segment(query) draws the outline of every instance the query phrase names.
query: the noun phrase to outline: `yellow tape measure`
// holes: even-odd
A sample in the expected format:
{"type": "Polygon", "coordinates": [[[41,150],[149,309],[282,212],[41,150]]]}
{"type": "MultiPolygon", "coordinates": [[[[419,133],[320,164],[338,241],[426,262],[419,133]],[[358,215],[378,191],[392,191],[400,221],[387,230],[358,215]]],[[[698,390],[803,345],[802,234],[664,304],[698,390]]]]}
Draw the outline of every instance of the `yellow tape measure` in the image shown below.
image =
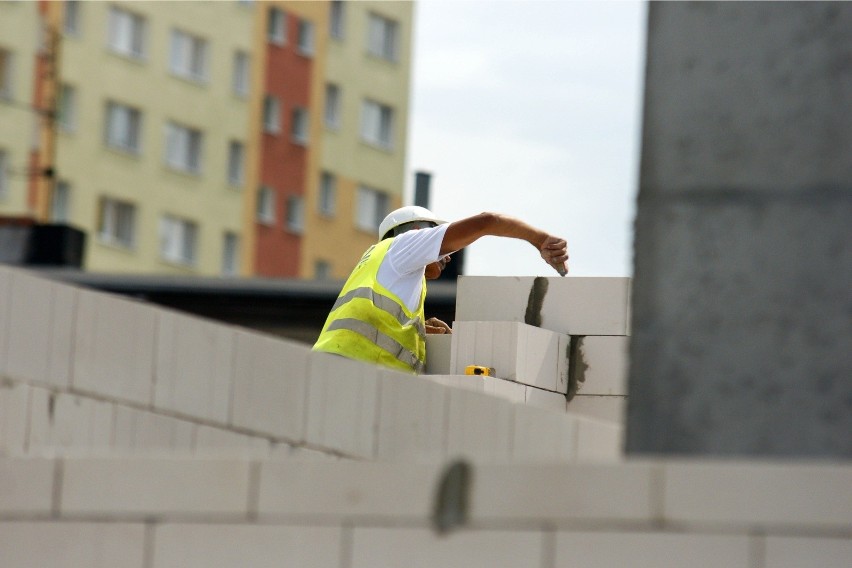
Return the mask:
{"type": "Polygon", "coordinates": [[[470,365],[465,368],[465,375],[477,375],[494,376],[494,369],[490,367],[481,366],[477,365],[470,365]]]}

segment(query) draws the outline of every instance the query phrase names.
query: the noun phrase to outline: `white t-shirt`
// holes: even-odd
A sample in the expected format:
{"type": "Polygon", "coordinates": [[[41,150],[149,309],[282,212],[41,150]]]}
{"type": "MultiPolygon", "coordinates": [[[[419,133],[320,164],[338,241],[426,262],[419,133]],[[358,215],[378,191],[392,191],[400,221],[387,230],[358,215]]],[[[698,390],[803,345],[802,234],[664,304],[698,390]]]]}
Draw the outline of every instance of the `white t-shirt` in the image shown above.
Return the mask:
{"type": "Polygon", "coordinates": [[[425,267],[441,258],[440,250],[444,236],[449,224],[444,224],[436,227],[408,231],[394,238],[382,262],[377,275],[378,282],[402,300],[411,311],[417,310],[422,290],[425,267]]]}

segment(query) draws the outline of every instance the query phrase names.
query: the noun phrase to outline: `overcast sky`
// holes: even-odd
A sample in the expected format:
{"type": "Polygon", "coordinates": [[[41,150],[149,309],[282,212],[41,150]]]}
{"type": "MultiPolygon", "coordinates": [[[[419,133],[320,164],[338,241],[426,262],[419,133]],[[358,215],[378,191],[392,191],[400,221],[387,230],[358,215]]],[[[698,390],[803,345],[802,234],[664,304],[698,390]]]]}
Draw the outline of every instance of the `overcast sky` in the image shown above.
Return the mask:
{"type": "MultiPolygon", "coordinates": [[[[412,190],[414,170],[433,173],[431,208],[449,221],[488,210],[511,214],[569,240],[570,274],[580,276],[632,276],[632,235],[637,191],[646,4],[632,1],[496,0],[419,0],[415,7],[412,109],[409,136],[409,196],[412,190]]],[[[465,273],[480,275],[555,275],[528,244],[488,236],[468,248],[465,273]]]]}

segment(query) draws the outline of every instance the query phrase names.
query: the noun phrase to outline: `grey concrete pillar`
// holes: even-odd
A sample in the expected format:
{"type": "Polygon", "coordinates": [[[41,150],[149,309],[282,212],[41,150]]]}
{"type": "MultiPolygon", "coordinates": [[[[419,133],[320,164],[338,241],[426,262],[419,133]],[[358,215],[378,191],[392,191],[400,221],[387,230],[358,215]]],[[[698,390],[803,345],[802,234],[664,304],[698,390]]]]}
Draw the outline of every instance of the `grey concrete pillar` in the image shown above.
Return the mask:
{"type": "Polygon", "coordinates": [[[852,457],[852,2],[756,2],[650,3],[640,187],[636,225],[634,289],[627,442],[627,453],[852,457]]]}

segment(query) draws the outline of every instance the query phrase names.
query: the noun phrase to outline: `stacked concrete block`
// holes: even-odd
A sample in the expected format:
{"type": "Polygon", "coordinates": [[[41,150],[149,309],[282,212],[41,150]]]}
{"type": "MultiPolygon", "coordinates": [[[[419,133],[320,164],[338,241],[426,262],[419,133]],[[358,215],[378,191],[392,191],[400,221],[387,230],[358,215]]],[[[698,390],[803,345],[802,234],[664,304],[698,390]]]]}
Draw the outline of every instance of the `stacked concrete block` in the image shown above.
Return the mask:
{"type": "Polygon", "coordinates": [[[493,321],[458,321],[453,324],[451,365],[451,374],[462,375],[470,364],[493,368],[496,377],[514,381],[552,392],[567,392],[570,343],[569,336],[521,323],[493,321]]]}
{"type": "Polygon", "coordinates": [[[377,459],[435,459],[444,455],[446,440],[447,389],[432,382],[413,378],[407,374],[384,371],[380,374],[380,418],[377,436],[377,459]]]}
{"type": "Polygon", "coordinates": [[[546,393],[530,390],[527,400],[542,401],[549,409],[567,402],[566,411],[599,420],[622,423],[624,419],[630,324],[630,278],[463,277],[459,281],[451,369],[454,374],[462,373],[466,364],[478,364],[495,367],[497,376],[523,382],[542,390],[564,393],[568,400],[558,402],[546,393]],[[559,365],[555,387],[540,376],[532,380],[519,378],[521,374],[533,377],[552,357],[555,350],[559,365]],[[559,338],[554,348],[548,333],[559,338]]]}
{"type": "Polygon", "coordinates": [[[65,388],[69,383],[74,331],[73,326],[76,297],[76,289],[38,278],[24,271],[4,269],[0,273],[0,373],[16,380],[37,381],[65,388]]]}
{"type": "Polygon", "coordinates": [[[153,382],[156,345],[156,331],[157,310],[145,304],[106,294],[80,289],[77,293],[77,304],[73,366],[73,387],[78,390],[146,406],[152,404],[154,386],[153,382]]]}
{"type": "Polygon", "coordinates": [[[115,456],[110,458],[0,458],[0,551],[4,568],[63,565],[69,568],[116,567],[280,566],[283,557],[293,564],[315,566],[541,566],[545,568],[633,566],[684,566],[740,568],[847,567],[852,559],[852,508],[847,497],[852,478],[852,465],[842,464],[648,460],[640,462],[600,464],[487,464],[470,461],[471,483],[458,485],[457,500],[440,491],[447,463],[334,462],[115,456]],[[434,514],[445,507],[463,507],[462,526],[446,535],[435,531],[434,514]]]}
{"type": "Polygon", "coordinates": [[[379,378],[380,369],[376,366],[325,353],[312,353],[308,374],[307,417],[306,421],[305,440],[308,445],[339,451],[351,456],[369,459],[375,458],[376,450],[378,418],[379,378]]]}
{"type": "Polygon", "coordinates": [[[269,434],[295,442],[303,440],[306,406],[308,356],[310,352],[306,346],[239,329],[236,333],[236,343],[232,381],[231,424],[242,429],[269,434]]]}
{"type": "Polygon", "coordinates": [[[456,321],[508,321],[524,323],[563,334],[576,335],[630,335],[630,278],[569,277],[565,278],[464,276],[458,279],[456,321]]]}
{"type": "Polygon", "coordinates": [[[190,415],[220,423],[227,423],[235,354],[235,333],[233,329],[197,318],[164,310],[157,310],[154,397],[153,403],[156,408],[190,415]]]}

